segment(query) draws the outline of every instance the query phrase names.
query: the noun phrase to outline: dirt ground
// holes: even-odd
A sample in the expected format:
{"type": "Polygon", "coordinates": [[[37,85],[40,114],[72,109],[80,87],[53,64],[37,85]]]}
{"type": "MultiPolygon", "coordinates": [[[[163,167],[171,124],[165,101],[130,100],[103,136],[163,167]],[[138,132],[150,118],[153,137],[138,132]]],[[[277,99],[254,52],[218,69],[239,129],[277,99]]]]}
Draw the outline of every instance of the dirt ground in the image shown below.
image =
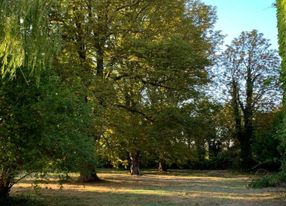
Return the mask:
{"type": "Polygon", "coordinates": [[[128,173],[124,172],[105,171],[98,174],[104,181],[92,184],[84,184],[72,183],[60,185],[52,182],[38,185],[32,190],[31,183],[27,180],[20,183],[13,189],[12,195],[16,196],[24,194],[43,200],[47,206],[145,206],[231,206],[286,206],[286,188],[275,188],[253,189],[246,187],[251,180],[251,176],[224,171],[182,171],[170,172],[166,174],[158,174],[150,172],[146,172],[143,176],[135,177],[131,177],[128,173]]]}

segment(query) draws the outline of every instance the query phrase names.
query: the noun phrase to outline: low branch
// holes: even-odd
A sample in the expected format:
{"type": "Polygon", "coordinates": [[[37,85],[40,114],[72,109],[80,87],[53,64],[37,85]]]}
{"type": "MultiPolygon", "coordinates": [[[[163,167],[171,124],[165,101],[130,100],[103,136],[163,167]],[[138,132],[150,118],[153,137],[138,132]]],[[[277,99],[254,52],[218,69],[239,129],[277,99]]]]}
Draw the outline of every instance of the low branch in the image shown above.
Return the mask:
{"type": "Polygon", "coordinates": [[[16,184],[25,178],[33,173],[34,172],[30,172],[28,173],[16,180],[10,183],[9,187],[10,189],[16,184]]]}

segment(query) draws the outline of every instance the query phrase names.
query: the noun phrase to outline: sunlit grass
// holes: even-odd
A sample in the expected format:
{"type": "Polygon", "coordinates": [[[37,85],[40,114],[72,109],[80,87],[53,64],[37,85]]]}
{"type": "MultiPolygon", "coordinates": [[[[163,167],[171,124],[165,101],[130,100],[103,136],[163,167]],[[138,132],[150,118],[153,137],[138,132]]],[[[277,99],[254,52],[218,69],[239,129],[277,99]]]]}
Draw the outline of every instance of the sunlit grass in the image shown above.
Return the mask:
{"type": "MultiPolygon", "coordinates": [[[[100,183],[92,184],[80,184],[76,182],[60,185],[56,183],[55,175],[50,175],[51,183],[37,185],[37,194],[31,187],[31,179],[18,184],[12,193],[15,195],[26,193],[37,197],[47,202],[47,205],[56,206],[106,206],[113,205],[126,206],[130,205],[135,206],[163,206],[167,205],[171,206],[176,205],[182,206],[187,205],[199,205],[203,206],[212,205],[264,205],[275,206],[286,205],[285,197],[285,193],[283,189],[264,189],[256,190],[246,188],[250,180],[249,175],[234,174],[227,172],[218,172],[211,175],[206,172],[190,173],[189,175],[176,173],[170,173],[165,175],[153,173],[146,173],[145,175],[137,177],[131,177],[125,172],[118,172],[102,171],[99,175],[104,181],[100,183]]],[[[71,177],[76,178],[77,174],[72,174],[71,177]]]]}

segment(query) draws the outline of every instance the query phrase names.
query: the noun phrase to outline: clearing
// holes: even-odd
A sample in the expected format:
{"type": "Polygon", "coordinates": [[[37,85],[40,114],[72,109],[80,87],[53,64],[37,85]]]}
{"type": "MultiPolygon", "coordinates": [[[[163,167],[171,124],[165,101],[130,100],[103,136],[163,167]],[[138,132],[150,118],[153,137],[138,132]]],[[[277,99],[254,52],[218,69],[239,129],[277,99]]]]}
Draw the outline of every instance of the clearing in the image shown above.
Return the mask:
{"type": "Polygon", "coordinates": [[[137,177],[130,176],[127,172],[101,171],[98,176],[105,180],[99,183],[85,184],[72,183],[60,185],[54,182],[37,185],[36,190],[32,189],[30,180],[21,181],[13,190],[12,195],[15,196],[26,194],[37,199],[43,200],[47,206],[140,206],[217,206],[221,205],[242,206],[281,206],[286,205],[286,189],[280,188],[251,189],[246,187],[251,180],[251,176],[242,174],[225,171],[175,171],[163,174],[152,172],[147,172],[142,176],[137,177]]]}

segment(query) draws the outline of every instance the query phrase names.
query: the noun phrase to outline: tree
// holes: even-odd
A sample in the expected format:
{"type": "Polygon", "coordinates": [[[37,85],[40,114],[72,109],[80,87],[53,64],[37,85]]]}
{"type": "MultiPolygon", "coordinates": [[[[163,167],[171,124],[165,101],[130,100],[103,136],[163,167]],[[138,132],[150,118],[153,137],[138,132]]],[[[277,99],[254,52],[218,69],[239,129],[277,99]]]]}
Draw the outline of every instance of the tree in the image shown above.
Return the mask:
{"type": "Polygon", "coordinates": [[[58,171],[65,172],[78,170],[84,161],[92,161],[93,157],[93,149],[87,126],[90,121],[90,109],[85,103],[82,88],[79,82],[71,87],[62,83],[60,78],[52,71],[46,70],[41,77],[41,84],[38,86],[35,78],[31,78],[27,81],[22,75],[17,75],[13,80],[0,82],[0,141],[0,198],[7,198],[13,185],[26,176],[32,173],[52,171],[58,171]]]}
{"type": "Polygon", "coordinates": [[[285,85],[286,77],[286,34],[285,29],[286,31],[286,18],[285,14],[286,8],[285,0],[278,0],[276,1],[277,13],[278,31],[279,49],[279,53],[282,59],[281,72],[281,78],[283,89],[283,105],[282,112],[283,120],[280,126],[281,127],[279,135],[280,145],[280,151],[282,155],[282,172],[285,173],[286,169],[286,144],[285,129],[286,117],[285,102],[285,98],[286,92],[285,94],[286,89],[285,85]]]}
{"type": "Polygon", "coordinates": [[[231,44],[227,46],[226,50],[222,53],[220,61],[220,67],[223,71],[223,81],[227,89],[230,99],[233,112],[233,120],[235,124],[235,137],[239,140],[241,152],[242,168],[249,168],[252,164],[253,159],[251,146],[255,129],[253,123],[255,116],[258,111],[269,111],[274,107],[279,105],[281,94],[279,82],[279,69],[280,63],[278,55],[276,51],[271,49],[269,41],[263,37],[263,34],[259,33],[255,30],[248,32],[242,32],[240,36],[234,39],[231,44]]]}
{"type": "Polygon", "coordinates": [[[10,189],[18,181],[17,176],[24,173],[39,172],[48,169],[64,171],[72,169],[79,169],[78,165],[93,160],[93,150],[87,127],[90,122],[90,104],[85,104],[85,100],[82,95],[84,91],[80,80],[74,80],[71,87],[67,81],[60,83],[65,77],[59,76],[55,70],[60,69],[59,65],[55,66],[55,58],[58,53],[60,44],[59,22],[49,21],[52,14],[60,1],[43,1],[39,0],[25,1],[18,1],[0,1],[0,15],[1,23],[0,36],[1,40],[0,47],[0,60],[1,72],[0,91],[1,95],[0,124],[0,144],[1,150],[0,167],[1,171],[0,186],[0,195],[2,199],[8,197],[10,189]]]}
{"type": "MultiPolygon", "coordinates": [[[[144,21],[135,22],[135,29],[139,26],[140,30],[131,30],[123,35],[119,33],[118,44],[115,50],[120,59],[113,58],[114,62],[110,74],[110,78],[114,80],[113,84],[115,89],[116,95],[113,106],[110,111],[113,111],[111,118],[120,111],[131,117],[130,121],[136,122],[143,129],[138,129],[136,133],[126,133],[120,134],[125,124],[129,125],[129,121],[122,121],[118,124],[114,123],[114,118],[109,120],[113,132],[112,136],[116,136],[119,138],[114,138],[114,144],[111,144],[112,140],[105,142],[109,145],[104,145],[105,150],[110,146],[111,154],[115,153],[112,146],[120,144],[118,142],[125,142],[125,147],[130,157],[130,165],[138,165],[131,162],[141,162],[136,159],[146,152],[146,142],[149,146],[147,149],[153,148],[157,145],[156,151],[163,151],[165,147],[163,146],[180,136],[180,129],[172,129],[172,135],[159,135],[160,127],[162,127],[164,121],[160,113],[165,113],[166,117],[175,111],[180,113],[180,106],[184,101],[196,98],[200,92],[198,88],[203,85],[208,81],[208,74],[205,68],[210,63],[209,58],[215,45],[214,36],[210,31],[215,20],[215,14],[213,9],[197,1],[170,1],[169,4],[165,3],[161,6],[157,2],[151,3],[144,10],[144,21]],[[169,12],[173,12],[172,18],[170,18],[169,12]],[[115,124],[118,129],[113,129],[115,124]],[[157,128],[158,132],[154,132],[157,128]]],[[[181,118],[174,118],[174,126],[181,124],[176,121],[181,118]]],[[[158,154],[157,160],[162,159],[163,154],[158,154]]],[[[161,130],[169,131],[166,126],[161,130]]],[[[180,153],[176,150],[173,154],[180,153]]],[[[132,127],[133,130],[138,127],[132,127]]]]}
{"type": "MultiPolygon", "coordinates": [[[[187,1],[183,0],[153,1],[140,0],[132,1],[128,0],[120,1],[91,1],[73,0],[56,5],[61,9],[54,9],[50,18],[52,26],[54,21],[62,29],[63,49],[58,59],[58,63],[65,68],[64,75],[69,82],[71,74],[77,76],[85,83],[87,102],[92,103],[95,125],[91,127],[94,133],[94,140],[102,146],[104,142],[108,142],[112,152],[105,154],[114,154],[114,148],[120,141],[125,147],[130,159],[130,165],[139,165],[131,162],[141,162],[137,159],[145,152],[144,143],[148,142],[149,135],[141,135],[143,126],[149,132],[150,125],[154,124],[157,113],[164,110],[165,105],[172,104],[170,108],[177,108],[183,101],[195,97],[199,91],[198,87],[207,82],[208,76],[205,68],[210,62],[210,57],[215,47],[217,34],[210,32],[216,19],[214,9],[194,0],[187,1]],[[151,94],[158,97],[150,103],[151,94]],[[115,116],[119,119],[126,120],[117,124],[115,116]],[[133,130],[134,132],[124,132],[123,128],[133,130]],[[162,105],[162,110],[158,107],[151,104],[162,105]],[[106,141],[105,134],[112,140],[106,141]],[[130,145],[124,145],[127,141],[130,145]]],[[[123,152],[118,152],[120,157],[123,152]]]]}
{"type": "Polygon", "coordinates": [[[285,14],[286,8],[285,1],[283,0],[276,0],[277,15],[277,19],[278,25],[277,24],[278,32],[279,49],[279,53],[282,59],[282,66],[281,70],[282,74],[283,89],[285,90],[285,74],[286,62],[285,64],[286,58],[286,39],[285,35],[286,35],[285,31],[286,27],[286,18],[285,14]]]}

